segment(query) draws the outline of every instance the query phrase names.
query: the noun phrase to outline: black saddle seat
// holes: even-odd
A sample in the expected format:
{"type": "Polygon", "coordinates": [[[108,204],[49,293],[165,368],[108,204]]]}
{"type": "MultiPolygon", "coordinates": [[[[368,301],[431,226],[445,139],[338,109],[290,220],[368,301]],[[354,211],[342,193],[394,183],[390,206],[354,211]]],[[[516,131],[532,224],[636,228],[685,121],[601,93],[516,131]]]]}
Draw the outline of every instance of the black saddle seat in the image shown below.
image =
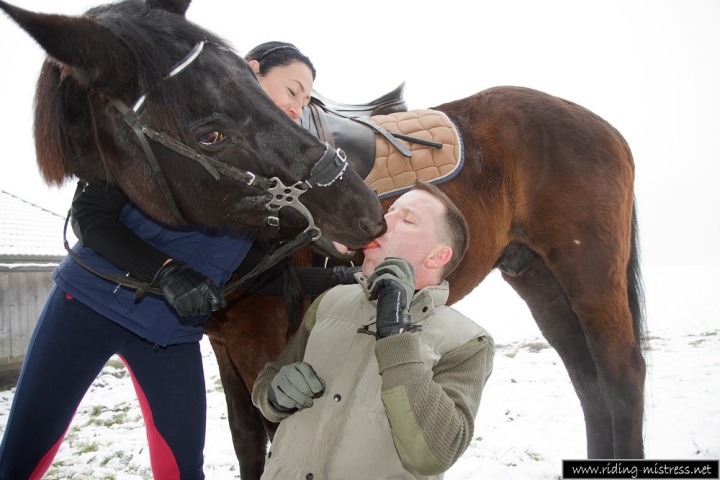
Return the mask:
{"type": "Polygon", "coordinates": [[[321,105],[324,109],[339,113],[345,116],[352,117],[357,116],[366,117],[407,111],[407,105],[403,97],[405,81],[393,90],[367,103],[355,104],[347,104],[333,101],[313,90],[311,102],[321,105]]]}
{"type": "MultiPolygon", "coordinates": [[[[370,173],[375,161],[375,133],[382,131],[375,128],[371,128],[367,123],[373,115],[383,115],[407,111],[407,105],[403,97],[405,83],[403,82],[397,88],[374,100],[363,104],[348,104],[332,101],[313,90],[310,103],[303,111],[300,124],[334,148],[339,147],[347,153],[357,173],[364,178],[370,173]]],[[[387,132],[382,133],[388,136],[387,132]]]]}

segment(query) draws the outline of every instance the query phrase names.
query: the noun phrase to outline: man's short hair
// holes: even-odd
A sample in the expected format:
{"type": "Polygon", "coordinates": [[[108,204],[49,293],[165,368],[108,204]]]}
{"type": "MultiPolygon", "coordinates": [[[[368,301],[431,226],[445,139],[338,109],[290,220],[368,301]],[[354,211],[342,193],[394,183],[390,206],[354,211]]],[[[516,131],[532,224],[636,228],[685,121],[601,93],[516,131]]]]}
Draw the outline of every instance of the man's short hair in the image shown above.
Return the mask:
{"type": "Polygon", "coordinates": [[[456,268],[464,256],[468,248],[469,242],[469,229],[467,223],[463,214],[447,195],[436,186],[426,182],[416,180],[413,186],[413,189],[425,191],[438,199],[445,206],[445,215],[436,225],[436,234],[439,240],[447,243],[451,248],[453,253],[451,259],[444,267],[442,277],[445,278],[456,268]]]}

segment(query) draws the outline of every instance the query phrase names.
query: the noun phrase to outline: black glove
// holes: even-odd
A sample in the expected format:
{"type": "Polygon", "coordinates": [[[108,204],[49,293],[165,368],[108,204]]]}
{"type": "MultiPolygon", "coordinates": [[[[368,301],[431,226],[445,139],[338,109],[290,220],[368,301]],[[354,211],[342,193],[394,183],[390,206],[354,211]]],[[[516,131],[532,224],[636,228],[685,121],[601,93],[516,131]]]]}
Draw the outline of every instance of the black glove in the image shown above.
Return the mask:
{"type": "Polygon", "coordinates": [[[338,284],[352,284],[356,283],[355,274],[361,271],[361,267],[357,267],[335,266],[332,270],[332,279],[338,284]]]}
{"type": "Polygon", "coordinates": [[[291,364],[283,366],[273,379],[268,389],[268,401],[275,409],[281,412],[290,412],[298,409],[307,408],[313,405],[313,399],[319,397],[324,393],[325,385],[323,380],[318,377],[312,366],[304,362],[296,362],[291,364]]]}
{"type": "MultiPolygon", "coordinates": [[[[163,295],[168,302],[181,316],[198,315],[208,314],[226,306],[226,301],[212,280],[206,276],[193,269],[184,262],[177,260],[171,260],[160,269],[156,275],[153,284],[159,287],[163,295]]],[[[198,321],[188,319],[188,323],[181,321],[184,325],[194,325],[198,321]]]]}
{"type": "MultiPolygon", "coordinates": [[[[295,267],[291,270],[296,274],[304,294],[314,296],[316,296],[337,285],[357,283],[353,275],[362,269],[359,267],[336,266],[332,268],[314,267],[307,268],[295,267]]],[[[250,290],[262,293],[273,291],[265,287],[263,292],[260,289],[250,290]]],[[[278,285],[276,294],[283,294],[282,288],[278,285]]],[[[278,280],[271,280],[267,283],[281,284],[278,280]]]]}
{"type": "Polygon", "coordinates": [[[388,257],[378,265],[368,280],[370,287],[371,298],[377,298],[377,318],[376,323],[378,339],[397,334],[407,330],[410,324],[409,305],[414,293],[414,267],[402,258],[388,257]]]}

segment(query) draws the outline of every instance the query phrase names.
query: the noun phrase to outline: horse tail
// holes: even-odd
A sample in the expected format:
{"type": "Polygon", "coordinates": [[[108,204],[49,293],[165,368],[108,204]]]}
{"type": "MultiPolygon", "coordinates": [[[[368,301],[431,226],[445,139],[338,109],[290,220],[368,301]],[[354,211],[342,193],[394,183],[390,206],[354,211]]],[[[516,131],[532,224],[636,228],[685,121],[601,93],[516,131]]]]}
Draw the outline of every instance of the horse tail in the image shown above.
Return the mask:
{"type": "Polygon", "coordinates": [[[630,310],[633,320],[633,327],[637,344],[642,348],[647,342],[646,331],[647,333],[644,285],[640,269],[640,255],[639,232],[637,217],[637,206],[634,200],[631,223],[631,249],[629,261],[627,267],[627,290],[630,310]]]}

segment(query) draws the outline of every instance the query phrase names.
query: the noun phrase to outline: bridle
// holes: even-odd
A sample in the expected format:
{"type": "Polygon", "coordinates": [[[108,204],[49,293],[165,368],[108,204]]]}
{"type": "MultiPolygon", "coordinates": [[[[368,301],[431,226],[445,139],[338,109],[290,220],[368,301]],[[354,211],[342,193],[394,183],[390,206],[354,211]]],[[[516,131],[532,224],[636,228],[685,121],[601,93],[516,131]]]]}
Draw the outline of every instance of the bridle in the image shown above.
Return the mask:
{"type": "MultiPolygon", "coordinates": [[[[341,149],[333,149],[325,142],[325,152],[312,168],[309,178],[287,186],[277,177],[268,178],[220,161],[197,152],[181,142],[142,124],[139,118],[147,95],[143,93],[130,109],[118,98],[110,98],[111,102],[122,115],[125,122],[134,131],[175,220],[182,225],[187,223],[180,212],[163,173],[147,139],[160,144],[200,165],[216,180],[220,180],[222,174],[245,185],[260,188],[272,196],[265,207],[271,212],[268,218],[268,224],[275,235],[280,227],[279,210],[285,207],[291,207],[299,211],[308,222],[308,226],[301,236],[310,231],[314,241],[323,234],[315,224],[311,213],[300,201],[299,197],[309,189],[317,186],[322,187],[328,186],[341,178],[347,167],[347,157],[341,149]]],[[[208,43],[223,49],[226,47],[207,41],[200,41],[188,55],[175,66],[164,80],[168,80],[181,72],[195,61],[208,43]]]]}
{"type": "MultiPolygon", "coordinates": [[[[280,228],[279,211],[285,207],[293,208],[303,215],[308,222],[308,226],[297,238],[274,251],[242,278],[227,285],[222,290],[223,295],[227,295],[245,281],[266,270],[296,250],[322,237],[322,232],[315,224],[312,214],[300,200],[300,196],[311,188],[328,186],[341,178],[347,167],[347,159],[345,154],[340,148],[334,149],[325,143],[325,152],[312,168],[308,179],[295,182],[291,185],[286,185],[277,177],[268,178],[215,159],[197,152],[183,143],[151,128],[140,121],[140,115],[146,99],[146,94],[142,94],[130,109],[120,99],[109,97],[110,101],[123,116],[123,120],[135,133],[175,220],[181,225],[188,225],[179,209],[148,140],[158,143],[187,158],[201,165],[216,181],[224,175],[245,185],[255,187],[263,190],[272,196],[265,206],[269,211],[267,223],[272,237],[276,236],[280,228]]],[[[65,248],[77,263],[99,276],[125,286],[136,289],[135,297],[138,297],[148,291],[161,294],[160,290],[148,283],[126,276],[97,272],[82,261],[72,250],[68,244],[65,233],[65,248]]],[[[196,60],[207,43],[227,51],[224,46],[206,40],[197,43],[190,53],[174,67],[164,80],[168,80],[181,72],[196,60]]],[[[69,212],[64,226],[66,231],[70,216],[69,212]]]]}

